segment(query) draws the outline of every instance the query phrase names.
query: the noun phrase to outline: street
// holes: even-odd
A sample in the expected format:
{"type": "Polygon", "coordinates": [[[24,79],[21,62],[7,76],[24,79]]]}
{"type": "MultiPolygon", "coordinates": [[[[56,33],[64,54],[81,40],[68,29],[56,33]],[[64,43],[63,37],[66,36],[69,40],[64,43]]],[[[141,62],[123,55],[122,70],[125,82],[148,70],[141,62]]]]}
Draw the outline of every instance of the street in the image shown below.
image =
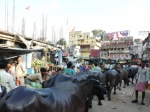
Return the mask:
{"type": "Polygon", "coordinates": [[[102,101],[103,105],[102,106],[98,106],[96,97],[93,102],[93,108],[88,110],[90,111],[88,112],[149,112],[150,110],[150,90],[147,90],[146,95],[145,101],[145,105],[141,105],[141,93],[139,93],[139,102],[134,104],[134,103],[130,102],[135,99],[134,95],[136,94],[132,95],[134,90],[134,85],[129,84],[131,85],[126,87],[127,88],[122,88],[122,89],[120,92],[117,88],[117,93],[116,95],[112,94],[112,100],[110,101],[108,101],[106,97],[104,101],[102,101]]]}

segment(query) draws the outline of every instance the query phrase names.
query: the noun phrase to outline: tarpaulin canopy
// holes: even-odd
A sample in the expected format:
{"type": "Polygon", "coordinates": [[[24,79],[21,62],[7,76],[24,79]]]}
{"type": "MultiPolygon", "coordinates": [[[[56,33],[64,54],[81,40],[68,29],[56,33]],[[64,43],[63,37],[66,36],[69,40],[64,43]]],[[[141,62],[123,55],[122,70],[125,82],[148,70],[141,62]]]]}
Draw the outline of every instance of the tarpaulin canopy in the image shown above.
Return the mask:
{"type": "Polygon", "coordinates": [[[28,49],[14,48],[12,48],[0,47],[0,59],[4,58],[8,58],[12,57],[26,54],[34,52],[42,51],[43,49],[42,48],[28,49]]]}

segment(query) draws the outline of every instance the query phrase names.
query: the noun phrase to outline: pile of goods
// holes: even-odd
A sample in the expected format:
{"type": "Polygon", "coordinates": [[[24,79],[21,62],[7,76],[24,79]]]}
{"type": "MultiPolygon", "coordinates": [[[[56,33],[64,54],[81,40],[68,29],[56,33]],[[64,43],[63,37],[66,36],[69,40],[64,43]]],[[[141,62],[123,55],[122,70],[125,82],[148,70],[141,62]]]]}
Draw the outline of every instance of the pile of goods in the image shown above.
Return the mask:
{"type": "Polygon", "coordinates": [[[40,67],[45,67],[45,66],[44,62],[38,59],[36,59],[32,62],[32,66],[35,67],[42,68],[40,67]]]}
{"type": "Polygon", "coordinates": [[[40,72],[40,68],[45,67],[46,67],[46,66],[45,62],[38,59],[36,59],[32,61],[32,67],[34,68],[36,73],[39,73],[40,72]]]}

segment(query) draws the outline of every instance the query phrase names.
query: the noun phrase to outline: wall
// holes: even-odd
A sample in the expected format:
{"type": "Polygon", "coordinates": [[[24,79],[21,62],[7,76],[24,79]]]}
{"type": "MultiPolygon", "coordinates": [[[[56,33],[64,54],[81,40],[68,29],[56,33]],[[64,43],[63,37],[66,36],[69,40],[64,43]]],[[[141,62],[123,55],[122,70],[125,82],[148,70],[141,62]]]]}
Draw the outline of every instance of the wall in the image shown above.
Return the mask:
{"type": "Polygon", "coordinates": [[[81,56],[84,57],[89,57],[90,53],[91,52],[81,52],[81,56]]]}

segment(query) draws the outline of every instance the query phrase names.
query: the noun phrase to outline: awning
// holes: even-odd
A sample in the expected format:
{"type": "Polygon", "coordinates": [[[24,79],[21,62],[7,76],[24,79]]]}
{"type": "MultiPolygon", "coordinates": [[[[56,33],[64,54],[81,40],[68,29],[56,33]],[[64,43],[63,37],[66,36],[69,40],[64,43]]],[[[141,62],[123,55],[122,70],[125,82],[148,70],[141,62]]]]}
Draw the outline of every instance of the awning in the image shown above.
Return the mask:
{"type": "Polygon", "coordinates": [[[26,54],[34,52],[42,51],[44,49],[40,48],[32,49],[28,49],[14,48],[6,48],[0,47],[0,59],[4,58],[8,58],[12,57],[26,54]]]}
{"type": "Polygon", "coordinates": [[[30,48],[33,41],[34,40],[27,41],[29,40],[27,40],[23,37],[21,35],[17,35],[21,41],[25,44],[28,49],[30,48]]]}

